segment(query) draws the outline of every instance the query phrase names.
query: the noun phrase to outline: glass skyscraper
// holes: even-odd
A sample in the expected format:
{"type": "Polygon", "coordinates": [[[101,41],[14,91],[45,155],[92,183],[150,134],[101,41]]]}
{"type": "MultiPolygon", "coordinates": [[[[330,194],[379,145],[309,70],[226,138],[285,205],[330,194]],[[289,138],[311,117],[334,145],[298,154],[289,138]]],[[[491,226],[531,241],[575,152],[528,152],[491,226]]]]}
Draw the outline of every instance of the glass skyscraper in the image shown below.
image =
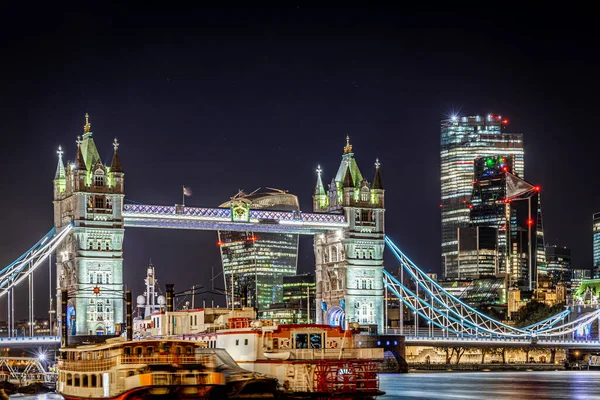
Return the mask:
{"type": "MultiPolygon", "coordinates": [[[[220,248],[227,295],[227,303],[229,308],[233,307],[255,307],[259,312],[268,309],[270,304],[283,302],[283,277],[297,275],[298,234],[251,232],[218,231],[218,243],[220,248]]],[[[250,194],[240,193],[229,202],[224,203],[219,207],[230,207],[232,202],[242,202],[252,209],[265,209],[283,211],[299,211],[299,204],[296,196],[279,190],[263,191],[250,194]]]]}
{"type": "Polygon", "coordinates": [[[455,117],[441,121],[441,202],[442,242],[442,267],[443,275],[447,278],[458,278],[458,227],[465,227],[469,225],[470,208],[474,177],[474,160],[479,157],[503,155],[511,157],[513,173],[520,178],[524,178],[524,160],[523,135],[514,133],[504,133],[503,130],[508,121],[494,115],[481,116],[455,117]]]}
{"type": "Polygon", "coordinates": [[[600,213],[594,213],[593,216],[593,268],[594,278],[596,279],[600,278],[600,213]]]}

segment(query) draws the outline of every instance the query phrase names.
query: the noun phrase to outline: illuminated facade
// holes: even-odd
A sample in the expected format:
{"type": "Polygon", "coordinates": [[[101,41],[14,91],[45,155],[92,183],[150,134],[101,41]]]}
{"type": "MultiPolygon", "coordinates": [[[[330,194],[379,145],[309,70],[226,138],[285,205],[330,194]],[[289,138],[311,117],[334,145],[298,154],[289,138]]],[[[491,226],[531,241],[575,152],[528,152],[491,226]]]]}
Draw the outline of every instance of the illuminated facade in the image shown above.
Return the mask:
{"type": "Polygon", "coordinates": [[[318,213],[331,212],[343,213],[350,226],[346,228],[315,235],[314,242],[316,269],[317,322],[347,327],[349,323],[370,324],[377,324],[381,332],[384,326],[383,293],[384,211],[384,190],[380,173],[380,163],[376,161],[374,178],[372,184],[363,178],[358,166],[348,137],[339,168],[326,191],[321,178],[321,168],[317,169],[317,181],[313,197],[313,210],[318,213]]]}
{"type": "Polygon", "coordinates": [[[593,216],[593,273],[594,279],[600,278],[600,213],[595,213],[593,216]]]}
{"type": "MultiPolygon", "coordinates": [[[[228,307],[233,306],[237,308],[246,307],[256,307],[260,316],[262,311],[267,310],[270,304],[283,302],[283,277],[296,275],[297,266],[298,234],[255,232],[218,231],[218,239],[223,267],[228,307]]],[[[219,207],[231,207],[233,213],[242,213],[251,209],[260,209],[286,211],[299,211],[299,205],[297,197],[279,190],[263,191],[250,194],[240,193],[229,202],[224,203],[219,207]]]]}
{"type": "Polygon", "coordinates": [[[546,247],[547,273],[553,284],[555,285],[560,282],[564,283],[568,286],[570,286],[571,276],[571,249],[563,246],[552,245],[546,247]]]}
{"type": "MultiPolygon", "coordinates": [[[[116,324],[123,322],[123,287],[122,272],[123,258],[122,245],[124,231],[122,213],[124,193],[124,175],[118,153],[118,142],[114,139],[114,150],[111,166],[103,164],[93,139],[87,113],[83,137],[78,137],[76,157],[73,163],[69,162],[65,168],[62,159],[62,152],[59,147],[59,160],[53,183],[54,189],[54,221],[57,231],[70,223],[74,224],[73,233],[57,248],[56,255],[58,300],[60,300],[60,290],[67,290],[70,299],[67,310],[68,333],[81,335],[96,334],[116,334],[116,324]]],[[[60,316],[60,307],[56,308],[60,316]]]]}
{"type": "Polygon", "coordinates": [[[513,163],[512,167],[514,175],[524,178],[524,159],[523,138],[522,134],[503,133],[503,127],[509,122],[497,116],[489,115],[485,116],[455,117],[441,121],[441,192],[442,256],[443,273],[446,278],[458,278],[458,233],[457,228],[469,226],[469,222],[471,198],[473,189],[474,171],[474,160],[479,157],[503,155],[511,158],[513,163]]]}
{"type": "Polygon", "coordinates": [[[276,319],[282,324],[295,324],[314,323],[316,311],[315,304],[315,277],[311,274],[302,274],[294,276],[285,276],[283,279],[283,302],[270,305],[269,309],[262,311],[260,318],[271,319],[276,319]],[[310,314],[309,318],[306,317],[310,314]]]}

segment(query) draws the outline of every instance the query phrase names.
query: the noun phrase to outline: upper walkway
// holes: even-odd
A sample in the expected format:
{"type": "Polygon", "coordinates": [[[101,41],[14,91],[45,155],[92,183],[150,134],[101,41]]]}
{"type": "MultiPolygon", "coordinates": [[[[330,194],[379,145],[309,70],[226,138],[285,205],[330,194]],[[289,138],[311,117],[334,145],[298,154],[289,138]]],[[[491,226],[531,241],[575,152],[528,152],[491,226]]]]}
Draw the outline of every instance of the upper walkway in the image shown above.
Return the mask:
{"type": "Polygon", "coordinates": [[[233,213],[231,208],[202,208],[196,207],[125,204],[123,210],[124,223],[126,227],[138,227],[207,230],[249,231],[312,235],[323,232],[348,227],[344,214],[318,213],[304,213],[300,211],[248,210],[241,209],[239,216],[233,213]]]}

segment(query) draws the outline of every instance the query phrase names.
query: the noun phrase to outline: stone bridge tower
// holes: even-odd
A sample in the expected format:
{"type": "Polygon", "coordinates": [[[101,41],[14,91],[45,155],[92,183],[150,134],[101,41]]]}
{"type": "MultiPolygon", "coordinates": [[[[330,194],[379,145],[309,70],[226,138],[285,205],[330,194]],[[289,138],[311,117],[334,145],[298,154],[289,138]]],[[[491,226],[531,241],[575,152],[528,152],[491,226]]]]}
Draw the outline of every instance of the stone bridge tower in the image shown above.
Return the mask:
{"type": "Polygon", "coordinates": [[[340,166],[327,191],[322,182],[320,166],[317,170],[318,177],[313,197],[313,211],[318,212],[335,212],[344,214],[349,224],[348,228],[315,235],[314,243],[316,266],[316,287],[317,323],[346,326],[351,323],[356,322],[362,325],[377,324],[379,333],[383,331],[384,324],[383,275],[384,232],[384,192],[380,171],[380,164],[376,160],[374,178],[371,184],[363,177],[359,169],[348,136],[340,166]]]}
{"type": "MultiPolygon", "coordinates": [[[[58,299],[57,304],[60,304],[60,291],[66,288],[70,299],[67,312],[68,330],[70,335],[114,334],[116,330],[115,324],[123,323],[123,282],[122,273],[123,255],[122,248],[124,229],[122,213],[124,194],[124,175],[118,153],[118,143],[115,138],[111,166],[103,164],[93,139],[88,114],[86,120],[83,137],[77,137],[77,150],[74,162],[68,162],[65,168],[62,159],[63,150],[59,147],[59,158],[54,180],[54,224],[58,231],[71,222],[74,226],[73,231],[56,250],[56,268],[58,299]]],[[[56,313],[60,316],[60,310],[56,313]]]]}

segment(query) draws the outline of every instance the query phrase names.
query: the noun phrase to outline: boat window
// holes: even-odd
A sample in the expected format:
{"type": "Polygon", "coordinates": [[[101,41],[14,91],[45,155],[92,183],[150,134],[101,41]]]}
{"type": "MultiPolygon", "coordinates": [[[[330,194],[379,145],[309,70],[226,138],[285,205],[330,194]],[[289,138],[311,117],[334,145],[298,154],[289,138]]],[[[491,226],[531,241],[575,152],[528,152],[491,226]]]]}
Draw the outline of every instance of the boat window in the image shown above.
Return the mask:
{"type": "Polygon", "coordinates": [[[91,387],[97,387],[97,376],[94,374],[95,375],[91,375],[91,387]]]}
{"type": "Polygon", "coordinates": [[[244,343],[247,347],[248,343],[248,339],[245,339],[245,343],[244,343]]]}
{"type": "Polygon", "coordinates": [[[321,333],[311,333],[310,336],[310,348],[313,348],[318,349],[322,348],[322,337],[321,333]]]}
{"type": "Polygon", "coordinates": [[[148,346],[146,349],[148,355],[150,356],[154,353],[154,349],[153,346],[148,346]]]}
{"type": "Polygon", "coordinates": [[[193,354],[193,348],[190,346],[188,346],[184,349],[186,349],[186,354],[189,355],[193,354]]]}
{"type": "Polygon", "coordinates": [[[239,344],[239,339],[236,339],[236,346],[240,345],[239,344]]]}
{"type": "Polygon", "coordinates": [[[143,348],[140,346],[139,346],[135,348],[135,353],[137,356],[141,356],[143,351],[143,348]]]}
{"type": "Polygon", "coordinates": [[[69,386],[72,386],[73,382],[72,384],[72,374],[70,373],[68,374],[67,375],[67,383],[65,383],[69,386]]]}
{"type": "Polygon", "coordinates": [[[86,374],[82,375],[82,387],[88,387],[88,376],[89,375],[86,374]]]}
{"type": "Polygon", "coordinates": [[[74,379],[74,385],[75,387],[79,387],[80,385],[80,376],[79,374],[75,374],[74,379]]]}
{"type": "Polygon", "coordinates": [[[127,370],[127,375],[125,376],[129,377],[134,375],[134,371],[133,370],[129,370],[128,372],[127,370]]]}
{"type": "Polygon", "coordinates": [[[125,347],[124,350],[124,355],[126,356],[130,356],[131,354],[131,347],[125,347]]]}
{"type": "Polygon", "coordinates": [[[273,348],[274,350],[279,348],[278,343],[279,342],[278,338],[273,338],[273,348]]]}
{"type": "Polygon", "coordinates": [[[296,334],[296,347],[297,349],[308,348],[308,334],[296,334]]]}

